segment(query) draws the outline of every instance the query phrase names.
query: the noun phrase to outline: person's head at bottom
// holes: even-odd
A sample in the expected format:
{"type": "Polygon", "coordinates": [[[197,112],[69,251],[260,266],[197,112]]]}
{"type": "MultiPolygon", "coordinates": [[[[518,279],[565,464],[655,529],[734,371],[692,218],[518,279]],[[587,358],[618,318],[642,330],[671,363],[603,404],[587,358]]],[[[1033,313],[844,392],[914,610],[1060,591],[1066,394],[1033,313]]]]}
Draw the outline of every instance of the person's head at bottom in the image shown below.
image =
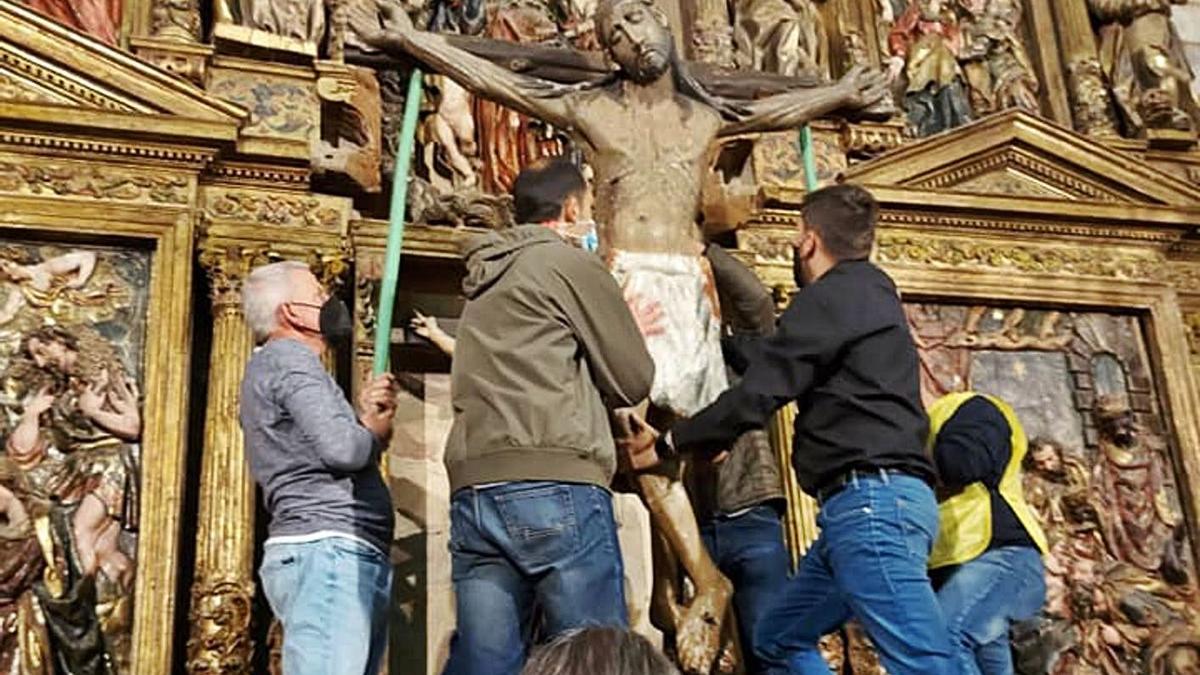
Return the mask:
{"type": "Polygon", "coordinates": [[[583,628],[562,633],[546,644],[534,650],[521,675],[678,675],[678,671],[663,654],[642,636],[623,628],[606,626],[583,628]]]}

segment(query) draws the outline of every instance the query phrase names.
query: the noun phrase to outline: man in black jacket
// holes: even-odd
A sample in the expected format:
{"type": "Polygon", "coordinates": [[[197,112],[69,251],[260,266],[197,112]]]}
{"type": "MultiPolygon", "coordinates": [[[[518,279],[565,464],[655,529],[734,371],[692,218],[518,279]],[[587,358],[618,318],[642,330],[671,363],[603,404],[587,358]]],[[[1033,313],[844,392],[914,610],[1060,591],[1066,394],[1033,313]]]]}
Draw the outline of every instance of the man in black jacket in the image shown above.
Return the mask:
{"type": "Polygon", "coordinates": [[[794,244],[796,280],[800,288],[771,337],[742,343],[743,380],[709,406],[653,442],[652,430],[622,445],[633,468],[652,468],[663,454],[726,449],[740,433],[764,426],[775,411],[794,400],[798,404],[792,460],[803,489],[819,500],[821,535],[809,551],[797,577],[788,585],[756,630],[757,655],[771,672],[829,672],[817,649],[817,640],[853,616],[865,627],[889,673],[932,675],[955,672],[946,627],[926,571],[926,562],[937,531],[938,515],[933,491],[934,469],[924,452],[928,423],[919,396],[917,355],[894,282],[868,261],[878,209],[872,195],[855,185],[839,185],[811,193],[805,198],[794,244]]]}

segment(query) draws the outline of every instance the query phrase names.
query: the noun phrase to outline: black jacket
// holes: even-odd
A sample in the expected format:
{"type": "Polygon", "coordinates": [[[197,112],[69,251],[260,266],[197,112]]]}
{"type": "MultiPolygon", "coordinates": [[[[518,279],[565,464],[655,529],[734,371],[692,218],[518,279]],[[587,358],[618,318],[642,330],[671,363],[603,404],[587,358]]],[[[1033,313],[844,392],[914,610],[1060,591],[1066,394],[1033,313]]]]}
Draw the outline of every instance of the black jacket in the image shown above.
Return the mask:
{"type": "Polygon", "coordinates": [[[802,488],[811,495],[851,469],[895,469],[934,483],[934,469],[923,448],[929,424],[919,394],[917,354],[895,285],[883,271],[865,260],[840,262],[816,282],[797,293],[771,336],[743,342],[737,352],[746,365],[745,377],[710,406],[672,428],[672,437],[679,450],[726,448],[740,433],[764,426],[775,411],[794,399],[798,404],[792,459],[802,488]]]}

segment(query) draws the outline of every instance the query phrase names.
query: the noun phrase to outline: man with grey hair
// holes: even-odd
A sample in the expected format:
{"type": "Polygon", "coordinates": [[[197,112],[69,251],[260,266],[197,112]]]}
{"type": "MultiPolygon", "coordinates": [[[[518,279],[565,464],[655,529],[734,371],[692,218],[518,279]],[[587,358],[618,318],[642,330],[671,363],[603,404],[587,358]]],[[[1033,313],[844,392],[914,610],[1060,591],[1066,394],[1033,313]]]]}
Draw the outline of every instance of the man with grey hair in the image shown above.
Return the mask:
{"type": "Polygon", "coordinates": [[[373,675],[378,672],[385,644],[392,571],[388,553],[393,531],[393,506],[377,463],[390,438],[396,391],[390,373],[374,378],[360,396],[355,410],[320,361],[325,350],[348,341],[353,325],[343,301],[328,294],[304,263],[288,261],[261,266],[251,273],[243,285],[243,310],[258,347],[248,363],[241,389],[240,418],[252,473],[262,489],[270,524],[260,574],[268,602],[284,628],[283,669],[287,675],[373,675]]]}

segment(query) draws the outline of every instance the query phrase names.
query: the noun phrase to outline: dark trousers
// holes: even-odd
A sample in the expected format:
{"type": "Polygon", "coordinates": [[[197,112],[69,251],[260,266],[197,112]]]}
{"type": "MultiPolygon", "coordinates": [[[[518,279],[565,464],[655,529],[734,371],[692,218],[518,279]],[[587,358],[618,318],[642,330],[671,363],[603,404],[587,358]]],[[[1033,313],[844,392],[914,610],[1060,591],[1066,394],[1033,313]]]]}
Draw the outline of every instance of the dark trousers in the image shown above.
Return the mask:
{"type": "Polygon", "coordinates": [[[700,533],[706,548],[723,574],[729,578],[734,588],[733,599],[743,654],[749,673],[761,672],[762,668],[754,658],[754,632],[772,601],[782,592],[787,581],[790,569],[790,557],[785,544],[781,517],[776,508],[769,505],[760,505],[736,516],[717,516],[700,523],[700,533]]]}

